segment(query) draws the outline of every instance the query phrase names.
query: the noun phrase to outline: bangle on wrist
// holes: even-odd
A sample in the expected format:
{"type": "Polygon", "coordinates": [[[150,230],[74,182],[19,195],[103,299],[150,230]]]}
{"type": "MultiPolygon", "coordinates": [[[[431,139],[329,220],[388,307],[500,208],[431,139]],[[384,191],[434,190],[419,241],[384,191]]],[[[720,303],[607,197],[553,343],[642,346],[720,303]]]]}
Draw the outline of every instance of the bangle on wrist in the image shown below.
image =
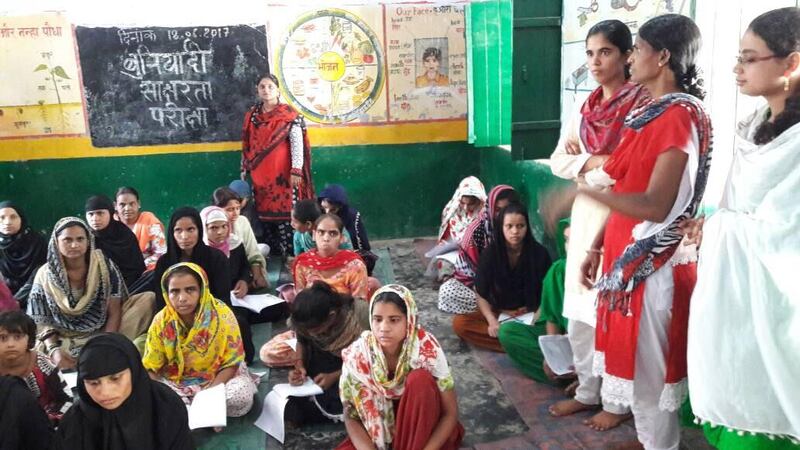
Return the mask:
{"type": "Polygon", "coordinates": [[[602,254],[602,250],[594,248],[587,250],[587,253],[592,254],[590,253],[602,254]]]}

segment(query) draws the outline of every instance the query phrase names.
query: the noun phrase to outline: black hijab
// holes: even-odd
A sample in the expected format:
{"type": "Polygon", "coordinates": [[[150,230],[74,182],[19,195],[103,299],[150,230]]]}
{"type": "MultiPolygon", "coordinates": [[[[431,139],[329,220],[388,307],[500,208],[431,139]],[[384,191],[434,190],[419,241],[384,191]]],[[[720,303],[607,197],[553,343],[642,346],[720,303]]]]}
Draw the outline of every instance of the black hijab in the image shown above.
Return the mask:
{"type": "Polygon", "coordinates": [[[171,217],[167,231],[167,252],[158,259],[150,289],[156,293],[156,311],[162,309],[165,304],[161,288],[161,279],[167,268],[181,261],[182,252],[174,236],[174,229],[178,220],[189,217],[198,229],[198,240],[192,252],[190,260],[185,262],[192,262],[205,269],[209,282],[209,288],[213,296],[226,304],[230,305],[230,292],[233,287],[231,280],[228,258],[219,250],[209,247],[203,240],[204,230],[199,212],[194,208],[185,206],[175,210],[171,217]]]}
{"type": "Polygon", "coordinates": [[[167,386],[150,378],[143,366],[137,349],[125,336],[114,333],[102,333],[93,338],[82,348],[78,361],[78,400],[64,416],[57,431],[57,447],[72,450],[95,450],[171,449],[175,450],[194,449],[189,430],[187,410],[181,398],[167,386]],[[130,368],[132,388],[131,395],[115,410],[107,410],[96,403],[85,389],[84,380],[98,378],[120,372],[130,368]]]}
{"type": "Polygon", "coordinates": [[[43,236],[31,228],[22,210],[10,201],[2,201],[0,205],[0,209],[11,208],[15,210],[21,219],[20,231],[13,235],[0,234],[0,270],[11,292],[16,294],[19,289],[32,279],[39,267],[46,262],[47,249],[46,242],[43,236]]]}
{"type": "Polygon", "coordinates": [[[47,416],[23,380],[13,376],[0,376],[0,409],[2,416],[0,423],[0,450],[49,450],[54,435],[52,426],[47,416]]]}
{"type": "Polygon", "coordinates": [[[99,231],[93,230],[97,248],[101,249],[105,255],[117,265],[125,281],[126,286],[130,287],[138,280],[146,269],[136,236],[128,226],[114,219],[114,209],[113,202],[107,197],[103,195],[97,195],[89,198],[85,205],[85,212],[100,210],[108,210],[111,218],[107,227],[99,231]]]}
{"type": "Polygon", "coordinates": [[[533,238],[527,210],[521,203],[511,203],[498,214],[492,229],[493,240],[487,248],[481,253],[475,281],[475,286],[478,293],[491,304],[494,309],[513,310],[524,306],[530,311],[537,311],[540,305],[543,279],[552,261],[546,249],[533,238]],[[510,214],[519,214],[524,217],[527,227],[523,240],[521,253],[515,267],[510,266],[505,237],[503,233],[503,223],[505,216],[510,214]]]}

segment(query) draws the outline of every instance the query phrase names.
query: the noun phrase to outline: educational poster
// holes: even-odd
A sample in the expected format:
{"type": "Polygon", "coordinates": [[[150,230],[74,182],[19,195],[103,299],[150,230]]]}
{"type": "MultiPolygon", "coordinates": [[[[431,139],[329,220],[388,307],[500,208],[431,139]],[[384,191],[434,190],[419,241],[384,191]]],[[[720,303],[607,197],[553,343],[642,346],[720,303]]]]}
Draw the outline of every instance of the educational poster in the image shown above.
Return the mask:
{"type": "Polygon", "coordinates": [[[86,122],[83,109],[80,81],[72,29],[64,16],[55,13],[26,16],[0,17],[0,118],[0,138],[44,136],[80,135],[86,133],[86,122]]]}
{"type": "Polygon", "coordinates": [[[390,121],[405,121],[467,118],[467,83],[464,4],[421,4],[416,5],[386,5],[386,20],[387,58],[389,64],[388,84],[389,104],[390,121]]]}
{"type": "Polygon", "coordinates": [[[617,19],[627,24],[634,36],[639,27],[649,19],[658,15],[672,13],[691,15],[694,0],[564,0],[562,34],[562,123],[566,122],[572,112],[574,105],[582,103],[591,91],[598,86],[592,77],[586,62],[584,41],[587,33],[594,24],[602,20],[617,19]]]}
{"type": "Polygon", "coordinates": [[[272,6],[268,29],[271,42],[272,70],[279,79],[284,100],[297,109],[312,123],[354,125],[449,120],[464,121],[467,113],[467,81],[464,3],[404,3],[312,8],[292,6],[272,6]]]}
{"type": "Polygon", "coordinates": [[[306,10],[288,6],[271,8],[270,35],[272,39],[272,50],[274,57],[272,69],[279,79],[285,100],[312,122],[331,124],[385,122],[387,118],[385,78],[385,60],[382,35],[383,27],[382,7],[376,5],[343,9],[325,8],[306,10]]]}

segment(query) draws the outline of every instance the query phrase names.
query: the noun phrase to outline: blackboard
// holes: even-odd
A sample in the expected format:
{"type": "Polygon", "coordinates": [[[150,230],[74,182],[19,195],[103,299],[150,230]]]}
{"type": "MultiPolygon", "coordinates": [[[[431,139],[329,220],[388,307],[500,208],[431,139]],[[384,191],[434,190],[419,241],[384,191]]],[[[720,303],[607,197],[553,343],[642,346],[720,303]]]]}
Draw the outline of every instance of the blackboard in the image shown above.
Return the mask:
{"type": "Polygon", "coordinates": [[[120,28],[112,27],[77,27],[76,31],[92,144],[97,147],[231,141],[240,140],[244,113],[256,100],[256,86],[259,75],[268,71],[266,30],[264,26],[235,25],[231,26],[164,27],[120,28]]]}

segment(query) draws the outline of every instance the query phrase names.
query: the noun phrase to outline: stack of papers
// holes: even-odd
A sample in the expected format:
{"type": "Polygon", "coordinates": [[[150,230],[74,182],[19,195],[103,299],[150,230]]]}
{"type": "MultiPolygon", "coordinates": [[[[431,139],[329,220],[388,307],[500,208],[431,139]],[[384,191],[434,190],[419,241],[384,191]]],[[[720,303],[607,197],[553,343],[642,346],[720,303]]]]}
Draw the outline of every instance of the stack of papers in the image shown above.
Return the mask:
{"type": "Polygon", "coordinates": [[[241,299],[237,298],[231,291],[230,298],[232,306],[237,306],[249,309],[257,313],[267,307],[284,302],[285,300],[276,296],[269,294],[247,295],[241,299]]]}
{"type": "Polygon", "coordinates": [[[322,394],[324,391],[309,378],[306,378],[305,383],[297,387],[286,383],[282,384],[277,384],[267,395],[264,401],[262,412],[258,419],[256,420],[255,425],[282,443],[284,442],[285,435],[284,420],[284,411],[289,397],[307,397],[322,394]]]}
{"type": "Polygon", "coordinates": [[[198,428],[219,427],[223,427],[227,425],[227,416],[226,407],[225,388],[224,384],[219,384],[214,387],[202,390],[195,395],[190,407],[188,409],[188,418],[189,428],[193,430],[198,428]]]}

